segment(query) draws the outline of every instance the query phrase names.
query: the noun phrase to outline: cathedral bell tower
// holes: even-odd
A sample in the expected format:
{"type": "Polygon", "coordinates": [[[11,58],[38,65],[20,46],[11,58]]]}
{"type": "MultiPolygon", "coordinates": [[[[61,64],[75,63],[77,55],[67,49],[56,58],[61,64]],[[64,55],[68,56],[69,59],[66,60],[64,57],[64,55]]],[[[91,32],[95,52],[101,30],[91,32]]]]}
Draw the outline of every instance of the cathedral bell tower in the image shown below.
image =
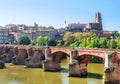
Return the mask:
{"type": "Polygon", "coordinates": [[[98,12],[95,14],[95,22],[100,23],[102,22],[101,14],[98,12]]]}
{"type": "Polygon", "coordinates": [[[100,24],[101,30],[102,28],[102,20],[101,15],[98,11],[95,15],[95,22],[100,24]]]}

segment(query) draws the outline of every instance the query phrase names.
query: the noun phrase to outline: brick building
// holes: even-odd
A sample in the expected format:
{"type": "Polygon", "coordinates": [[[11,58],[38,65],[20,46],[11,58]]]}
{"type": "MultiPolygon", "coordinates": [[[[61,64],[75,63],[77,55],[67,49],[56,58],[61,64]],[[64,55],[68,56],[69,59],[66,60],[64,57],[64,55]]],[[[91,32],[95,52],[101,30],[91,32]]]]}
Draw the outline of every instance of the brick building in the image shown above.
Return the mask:
{"type": "Polygon", "coordinates": [[[98,11],[95,15],[95,22],[91,22],[86,24],[74,23],[69,24],[64,28],[68,29],[66,30],[73,33],[78,32],[91,32],[99,36],[102,36],[103,34],[102,21],[101,15],[98,11]]]}

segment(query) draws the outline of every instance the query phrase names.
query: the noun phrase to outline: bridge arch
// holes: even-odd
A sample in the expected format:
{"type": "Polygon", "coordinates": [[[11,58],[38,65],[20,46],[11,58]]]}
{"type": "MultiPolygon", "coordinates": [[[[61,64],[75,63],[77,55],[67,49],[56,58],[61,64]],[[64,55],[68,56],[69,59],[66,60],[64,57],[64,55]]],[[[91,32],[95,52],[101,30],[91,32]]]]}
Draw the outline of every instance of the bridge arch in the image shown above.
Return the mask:
{"type": "Polygon", "coordinates": [[[40,60],[41,58],[45,60],[45,53],[44,49],[38,48],[32,47],[34,48],[30,48],[27,50],[27,54],[28,52],[29,56],[34,57],[35,56],[39,57],[40,56],[41,57],[40,60]]]}
{"type": "Polygon", "coordinates": [[[70,56],[71,52],[69,48],[51,48],[51,54],[58,52],[63,52],[70,56]]]}
{"type": "Polygon", "coordinates": [[[96,50],[97,51],[91,50],[81,50],[77,52],[77,55],[76,57],[73,58],[76,58],[78,56],[82,56],[87,55],[95,56],[105,59],[105,52],[104,51],[100,51],[96,50]]]}
{"type": "MultiPolygon", "coordinates": [[[[41,50],[36,50],[34,51],[34,55],[37,55],[38,58],[39,56],[41,60],[45,60],[45,54],[44,50],[43,50],[39,49],[41,50]]],[[[36,58],[36,60],[37,60],[37,59],[36,58]]]]}
{"type": "Polygon", "coordinates": [[[86,56],[93,56],[98,57],[104,59],[106,57],[94,54],[80,54],[82,55],[78,55],[77,57],[86,56]]]}
{"type": "Polygon", "coordinates": [[[24,65],[25,63],[25,59],[28,57],[27,50],[23,48],[15,47],[13,51],[14,51],[14,56],[12,60],[12,63],[16,65],[24,65]]]}
{"type": "Polygon", "coordinates": [[[69,57],[71,56],[67,53],[60,51],[56,51],[58,52],[55,52],[51,54],[53,58],[52,61],[57,62],[59,62],[60,63],[62,59],[69,57]]]}
{"type": "Polygon", "coordinates": [[[92,50],[87,49],[89,50],[86,50],[82,49],[84,50],[81,49],[77,51],[77,55],[74,57],[73,57],[75,60],[78,59],[78,63],[81,64],[79,63],[85,64],[86,68],[87,67],[89,60],[93,57],[97,57],[102,58],[103,62],[105,61],[105,52],[104,51],[92,50]],[[82,62],[80,62],[80,61],[81,61],[82,62]]]}
{"type": "Polygon", "coordinates": [[[76,60],[78,61],[79,65],[81,64],[85,64],[86,68],[89,62],[92,58],[96,60],[91,61],[93,62],[91,63],[98,63],[96,62],[103,63],[104,62],[104,58],[100,57],[102,56],[97,56],[88,54],[84,54],[82,55],[77,57],[76,60]]]}
{"type": "MultiPolygon", "coordinates": [[[[88,64],[90,59],[93,57],[100,57],[101,60],[104,61],[106,55],[104,51],[100,50],[86,49],[77,49],[77,51],[76,55],[73,56],[73,60],[74,66],[75,67],[71,66],[72,69],[70,69],[70,75],[72,71],[73,68],[73,70],[77,70],[78,74],[79,72],[78,76],[84,76],[85,75],[86,77],[87,71],[88,73],[87,68],[88,64]]],[[[76,72],[75,73],[76,75],[76,72]]]]}

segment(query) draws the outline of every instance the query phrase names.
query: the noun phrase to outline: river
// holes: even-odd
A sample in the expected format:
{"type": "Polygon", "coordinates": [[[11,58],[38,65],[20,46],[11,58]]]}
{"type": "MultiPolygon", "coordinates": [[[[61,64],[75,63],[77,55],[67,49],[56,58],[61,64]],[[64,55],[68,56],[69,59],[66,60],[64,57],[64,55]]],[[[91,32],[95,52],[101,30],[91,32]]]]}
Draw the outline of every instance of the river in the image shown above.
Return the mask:
{"type": "Polygon", "coordinates": [[[23,65],[12,65],[9,63],[5,64],[6,66],[6,68],[4,69],[0,69],[0,84],[104,84],[103,81],[104,83],[103,77],[104,71],[103,73],[104,67],[104,65],[102,64],[93,64],[89,63],[88,66],[88,71],[89,73],[87,78],[80,78],[68,77],[68,67],[69,63],[68,60],[62,60],[61,65],[63,69],[62,68],[61,72],[44,72],[44,71],[43,67],[42,69],[38,68],[24,68],[23,65]]]}

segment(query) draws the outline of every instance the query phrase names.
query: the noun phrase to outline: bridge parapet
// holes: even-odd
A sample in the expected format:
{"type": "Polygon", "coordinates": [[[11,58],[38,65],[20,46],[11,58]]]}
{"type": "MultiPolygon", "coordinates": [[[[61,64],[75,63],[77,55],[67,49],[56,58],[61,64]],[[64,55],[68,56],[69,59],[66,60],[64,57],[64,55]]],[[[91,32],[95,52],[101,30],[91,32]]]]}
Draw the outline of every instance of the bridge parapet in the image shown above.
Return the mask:
{"type": "Polygon", "coordinates": [[[58,46],[48,46],[51,48],[59,48],[70,49],[70,47],[66,47],[58,46]]]}
{"type": "Polygon", "coordinates": [[[113,51],[120,52],[120,49],[114,49],[102,48],[76,48],[76,50],[92,50],[105,51],[113,51]]]}

